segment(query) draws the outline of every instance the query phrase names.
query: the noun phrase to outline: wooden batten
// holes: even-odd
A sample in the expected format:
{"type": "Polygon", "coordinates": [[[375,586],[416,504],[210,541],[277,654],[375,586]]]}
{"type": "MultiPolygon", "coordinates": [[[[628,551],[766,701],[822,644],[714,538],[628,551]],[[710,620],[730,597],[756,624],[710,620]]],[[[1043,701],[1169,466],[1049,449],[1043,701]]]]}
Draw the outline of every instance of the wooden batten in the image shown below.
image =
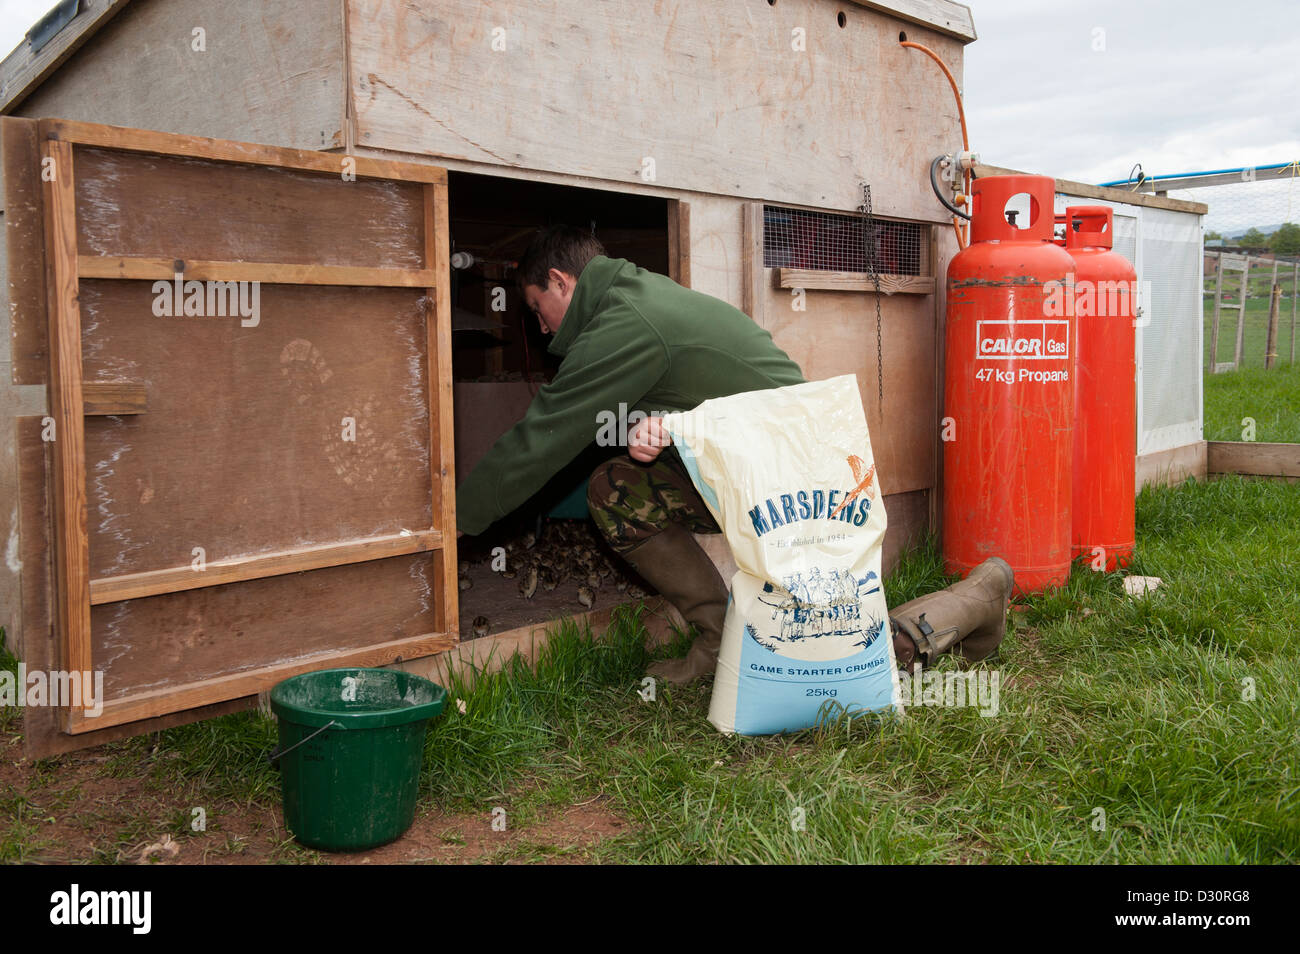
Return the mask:
{"type": "Polygon", "coordinates": [[[181,591],[324,568],[438,549],[443,545],[444,535],[435,529],[416,532],[379,536],[367,539],[261,554],[255,556],[217,561],[199,568],[188,566],[94,579],[90,587],[92,606],[181,591]]]}
{"type": "Polygon", "coordinates": [[[78,275],[83,278],[141,280],[188,280],[231,282],[261,282],[274,284],[328,285],[376,287],[435,287],[434,269],[401,269],[253,262],[190,261],[126,256],[100,256],[80,255],[77,261],[78,275]]]}
{"type": "MultiPolygon", "coordinates": [[[[453,403],[452,348],[450,329],[451,304],[448,281],[444,277],[435,288],[429,288],[425,294],[432,307],[426,309],[426,350],[430,401],[431,506],[436,528],[441,534],[441,544],[434,556],[435,577],[440,583],[440,599],[437,604],[436,626],[440,631],[453,632],[458,628],[459,602],[455,509],[454,416],[453,403]]],[[[423,244],[425,267],[439,277],[449,275],[448,202],[445,174],[442,180],[425,186],[423,244]]]]}
{"type": "Polygon", "coordinates": [[[1300,479],[1300,444],[1291,443],[1238,442],[1208,441],[1206,469],[1209,474],[1216,475],[1234,474],[1277,478],[1300,479]]]}
{"type": "Polygon", "coordinates": [[[741,242],[742,260],[742,301],[739,308],[761,326],[766,327],[763,316],[763,311],[767,294],[764,265],[764,240],[763,236],[764,208],[761,202],[748,202],[743,205],[741,242]]]}
{"type": "Polygon", "coordinates": [[[82,391],[84,416],[130,415],[146,413],[147,409],[147,390],[144,384],[136,382],[104,381],[83,382],[82,391]]]}
{"type": "Polygon", "coordinates": [[[6,289],[11,326],[12,384],[45,386],[49,370],[48,325],[44,318],[46,306],[43,185],[41,179],[41,152],[36,121],[5,117],[0,119],[0,146],[3,150],[4,222],[8,285],[6,289]]]}
{"type": "Polygon", "coordinates": [[[82,345],[76,255],[76,208],[73,151],[70,143],[45,139],[41,159],[53,174],[44,182],[50,362],[50,405],[55,429],[53,479],[55,530],[55,619],[64,638],[59,645],[60,669],[79,672],[91,672],[90,633],[89,562],[82,378],[82,345]]]}
{"type": "Polygon", "coordinates": [[[669,199],[668,204],[668,222],[667,227],[669,266],[669,277],[684,287],[691,287],[691,251],[690,208],[689,203],[679,199],[669,199]]]}
{"type": "Polygon", "coordinates": [[[928,276],[918,276],[887,274],[879,274],[874,281],[869,273],[834,271],[794,268],[781,268],[776,270],[778,277],[778,288],[793,289],[864,292],[875,293],[879,282],[879,292],[886,295],[903,294],[932,295],[935,289],[935,278],[928,276]]]}
{"type": "Polygon", "coordinates": [[[67,731],[72,734],[95,731],[101,727],[129,723],[257,694],[292,676],[324,668],[373,667],[393,664],[395,656],[400,659],[425,657],[451,649],[458,642],[453,634],[429,634],[409,639],[393,641],[350,652],[332,653],[323,658],[302,660],[260,670],[256,673],[237,673],[188,685],[135,694],[105,702],[101,713],[91,716],[75,710],[70,713],[67,731]]]}
{"type": "Polygon", "coordinates": [[[347,172],[359,178],[394,179],[407,181],[446,184],[446,169],[436,166],[357,156],[347,156],[262,144],[235,142],[204,137],[57,119],[41,120],[41,138],[123,151],[203,158],[216,161],[275,167],[286,167],[336,175],[347,172]]]}

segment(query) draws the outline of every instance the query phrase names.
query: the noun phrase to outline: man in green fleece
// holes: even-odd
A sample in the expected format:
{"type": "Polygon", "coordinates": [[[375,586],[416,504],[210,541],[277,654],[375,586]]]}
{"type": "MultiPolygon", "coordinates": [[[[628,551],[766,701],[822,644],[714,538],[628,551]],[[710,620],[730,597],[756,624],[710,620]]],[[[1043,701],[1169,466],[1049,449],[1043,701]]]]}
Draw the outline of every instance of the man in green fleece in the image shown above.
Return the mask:
{"type": "MultiPolygon", "coordinates": [[[[457,529],[475,535],[519,506],[596,439],[602,421],[619,416],[620,405],[648,414],[691,409],[711,398],[805,382],[800,369],[749,316],[719,299],[681,287],[669,278],[607,256],[596,238],[565,225],[540,230],[519,262],[518,279],[528,307],[536,313],[543,331],[555,334],[548,350],[563,360],[553,380],[540,388],[524,417],[493,446],[457,490],[457,529]]],[[[642,426],[632,440],[632,454],[618,456],[598,467],[588,490],[593,518],[612,546],[700,632],[686,659],[655,664],[651,673],[679,683],[713,671],[720,642],[728,590],[712,562],[690,532],[719,530],[693,486],[675,450],[646,449],[658,434],[642,426]]]]}
{"type": "MultiPolygon", "coordinates": [[[[737,308],[619,259],[610,259],[596,238],[564,225],[539,231],[519,263],[519,284],[543,331],[555,334],[548,350],[563,359],[555,378],[541,387],[522,420],[498,440],[457,490],[458,532],[477,534],[522,504],[596,439],[603,421],[619,416],[619,406],[646,414],[693,409],[707,399],[805,382],[799,367],[772,340],[771,335],[737,308]]],[[[626,438],[629,452],[602,463],[591,476],[588,497],[592,518],[612,546],[699,631],[685,659],[657,662],[648,671],[673,683],[686,683],[715,670],[728,596],[727,585],[691,533],[720,531],[654,416],[642,420],[626,438]]],[[[891,612],[896,657],[905,669],[915,661],[925,664],[959,644],[969,662],[989,655],[1001,641],[1012,580],[1009,566],[995,557],[949,589],[922,596],[891,612]]]]}

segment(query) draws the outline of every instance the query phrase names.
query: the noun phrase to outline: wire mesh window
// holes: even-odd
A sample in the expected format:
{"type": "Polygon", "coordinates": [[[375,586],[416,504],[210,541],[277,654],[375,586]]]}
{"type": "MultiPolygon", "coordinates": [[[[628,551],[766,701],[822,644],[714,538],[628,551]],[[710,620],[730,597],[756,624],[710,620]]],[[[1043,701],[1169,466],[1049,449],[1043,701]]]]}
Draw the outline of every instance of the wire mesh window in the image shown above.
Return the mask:
{"type": "MultiPolygon", "coordinates": [[[[868,227],[862,216],[793,209],[764,205],[764,266],[852,272],[869,272],[868,227]]],[[[928,226],[923,224],[874,219],[872,223],[875,272],[881,274],[928,275],[928,226]]]]}

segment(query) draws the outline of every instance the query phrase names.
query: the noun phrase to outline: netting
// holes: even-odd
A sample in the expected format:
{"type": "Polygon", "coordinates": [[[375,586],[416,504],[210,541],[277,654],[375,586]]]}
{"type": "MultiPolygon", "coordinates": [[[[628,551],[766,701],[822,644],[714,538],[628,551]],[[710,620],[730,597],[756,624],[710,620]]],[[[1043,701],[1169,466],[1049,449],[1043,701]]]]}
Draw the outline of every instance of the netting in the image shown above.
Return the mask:
{"type": "Polygon", "coordinates": [[[1253,227],[1268,236],[1284,223],[1300,223],[1300,176],[1294,166],[1279,177],[1274,169],[1252,175],[1249,170],[1243,173],[1243,181],[1169,192],[1167,197],[1205,203],[1208,207],[1204,224],[1206,232],[1222,235],[1229,244],[1253,227]]]}
{"type": "Polygon", "coordinates": [[[1139,403],[1140,413],[1139,454],[1180,446],[1201,439],[1202,380],[1200,374],[1202,305],[1198,291],[1201,273],[1201,237],[1196,216],[1162,209],[1143,208],[1140,220],[1141,264],[1139,301],[1144,313],[1139,321],[1140,343],[1139,403]]]}
{"type": "MultiPolygon", "coordinates": [[[[868,272],[864,225],[862,216],[764,206],[764,266],[855,272],[868,272]]],[[[889,221],[876,218],[876,271],[882,274],[924,276],[928,267],[928,226],[917,223],[889,221]]]]}
{"type": "Polygon", "coordinates": [[[1204,288],[1205,326],[1203,364],[1212,373],[1240,368],[1265,367],[1268,356],[1270,313],[1273,309],[1274,285],[1278,285],[1277,317],[1272,364],[1285,364],[1295,360],[1296,313],[1300,295],[1300,246],[1279,241],[1278,231],[1289,223],[1300,226],[1300,165],[1285,170],[1243,171],[1241,181],[1167,193],[1171,197],[1206,203],[1204,288]],[[1217,349],[1213,333],[1216,293],[1219,317],[1217,349]],[[1242,293],[1246,257],[1250,263],[1244,297],[1242,293]],[[1220,256],[1228,263],[1220,269],[1220,256]]]}

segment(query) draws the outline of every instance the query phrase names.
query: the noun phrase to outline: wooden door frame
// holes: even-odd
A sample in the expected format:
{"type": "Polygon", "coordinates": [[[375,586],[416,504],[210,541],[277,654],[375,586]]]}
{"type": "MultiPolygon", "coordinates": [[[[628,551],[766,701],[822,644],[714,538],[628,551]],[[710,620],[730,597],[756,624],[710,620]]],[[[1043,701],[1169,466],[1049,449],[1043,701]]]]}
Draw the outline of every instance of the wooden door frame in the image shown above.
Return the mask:
{"type": "Polygon", "coordinates": [[[40,120],[37,131],[42,160],[50,368],[49,391],[56,438],[53,450],[53,490],[56,656],[61,669],[71,672],[93,672],[90,607],[94,605],[432,550],[437,591],[433,632],[295,661],[101,702],[102,713],[87,716],[92,701],[83,694],[79,704],[59,709],[60,729],[74,735],[228,701],[264,691],[286,677],[327,666],[376,666],[444,651],[457,643],[458,588],[456,578],[455,498],[444,483],[454,481],[448,239],[446,170],[438,167],[59,120],[40,120]],[[308,285],[347,285],[424,288],[426,296],[427,366],[430,442],[431,527],[356,540],[291,549],[214,562],[201,575],[184,566],[91,580],[89,559],[84,419],[88,401],[82,375],[82,327],[78,300],[80,279],[172,279],[178,269],[189,279],[308,285]],[[74,145],[315,172],[423,184],[424,267],[415,269],[213,261],[78,255],[76,227],[74,145]]]}

